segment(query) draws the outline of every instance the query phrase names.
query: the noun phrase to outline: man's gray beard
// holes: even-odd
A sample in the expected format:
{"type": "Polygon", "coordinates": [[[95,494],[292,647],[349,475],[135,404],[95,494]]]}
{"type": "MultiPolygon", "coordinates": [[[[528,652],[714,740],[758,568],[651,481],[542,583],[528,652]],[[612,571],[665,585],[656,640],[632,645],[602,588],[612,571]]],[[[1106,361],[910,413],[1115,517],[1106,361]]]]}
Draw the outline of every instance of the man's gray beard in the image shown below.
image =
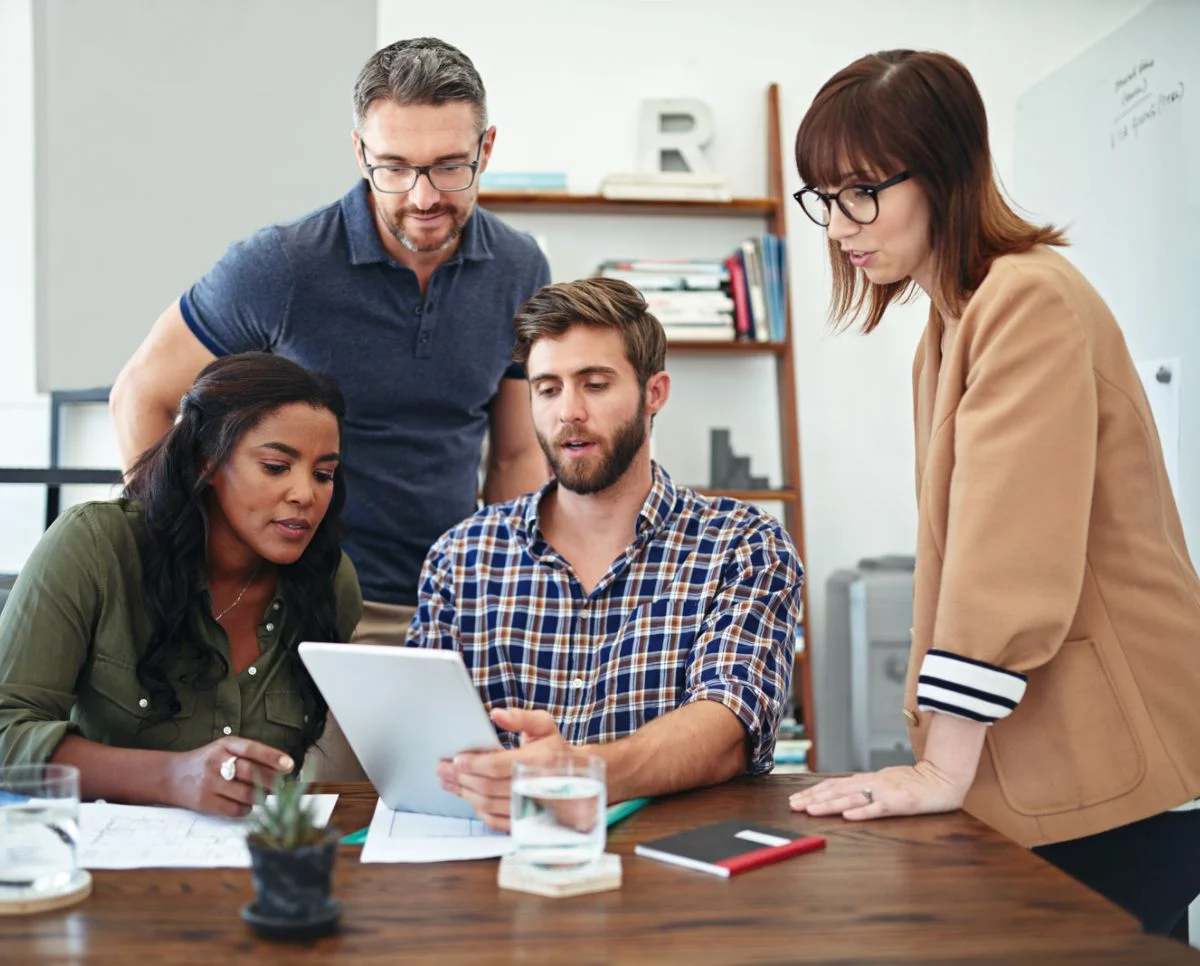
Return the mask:
{"type": "Polygon", "coordinates": [[[392,232],[394,238],[407,249],[414,253],[430,253],[444,250],[452,245],[461,236],[461,228],[454,224],[444,242],[432,247],[420,247],[399,228],[392,232]]]}

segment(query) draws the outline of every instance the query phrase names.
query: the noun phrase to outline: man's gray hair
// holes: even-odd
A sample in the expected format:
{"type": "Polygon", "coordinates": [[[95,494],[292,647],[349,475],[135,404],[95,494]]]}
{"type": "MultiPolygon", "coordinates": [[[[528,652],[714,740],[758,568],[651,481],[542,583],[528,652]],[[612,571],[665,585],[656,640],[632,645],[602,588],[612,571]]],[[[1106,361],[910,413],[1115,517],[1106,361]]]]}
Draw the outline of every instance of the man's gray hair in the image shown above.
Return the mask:
{"type": "Polygon", "coordinates": [[[376,52],[364,66],[354,86],[354,119],[356,129],[361,130],[369,105],[380,99],[391,99],[401,105],[439,105],[449,102],[466,102],[474,105],[480,134],[487,128],[486,92],[482,81],[471,60],[457,48],[437,38],[424,37],[398,41],[376,52]]]}

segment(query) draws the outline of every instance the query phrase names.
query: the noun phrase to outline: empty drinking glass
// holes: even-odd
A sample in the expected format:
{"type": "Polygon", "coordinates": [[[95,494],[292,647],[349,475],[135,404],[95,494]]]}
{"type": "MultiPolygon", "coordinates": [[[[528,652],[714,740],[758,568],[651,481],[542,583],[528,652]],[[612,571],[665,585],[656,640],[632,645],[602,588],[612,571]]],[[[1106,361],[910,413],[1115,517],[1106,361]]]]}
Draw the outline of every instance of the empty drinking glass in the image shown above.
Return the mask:
{"type": "Polygon", "coordinates": [[[79,806],[79,771],[74,766],[55,764],[0,767],[0,901],[49,897],[72,891],[86,875],[78,869],[77,853],[79,806]]]}

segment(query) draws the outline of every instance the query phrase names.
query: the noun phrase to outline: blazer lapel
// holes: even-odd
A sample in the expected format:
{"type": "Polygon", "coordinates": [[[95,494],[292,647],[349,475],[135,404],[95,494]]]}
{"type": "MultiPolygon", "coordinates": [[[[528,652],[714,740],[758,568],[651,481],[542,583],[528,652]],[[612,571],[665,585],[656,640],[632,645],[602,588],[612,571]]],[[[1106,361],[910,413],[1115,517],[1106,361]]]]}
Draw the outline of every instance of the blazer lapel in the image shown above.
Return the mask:
{"type": "Polygon", "coordinates": [[[934,407],[941,364],[941,331],[940,320],[931,304],[926,326],[914,360],[913,378],[914,382],[914,415],[916,450],[915,466],[918,496],[933,426],[934,407]]]}

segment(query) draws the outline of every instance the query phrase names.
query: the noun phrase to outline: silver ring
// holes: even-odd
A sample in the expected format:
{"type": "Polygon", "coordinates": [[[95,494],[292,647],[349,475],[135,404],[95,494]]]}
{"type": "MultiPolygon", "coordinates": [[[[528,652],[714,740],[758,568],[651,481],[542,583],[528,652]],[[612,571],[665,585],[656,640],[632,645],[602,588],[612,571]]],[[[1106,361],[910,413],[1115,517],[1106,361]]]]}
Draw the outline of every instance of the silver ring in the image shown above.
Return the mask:
{"type": "Polygon", "coordinates": [[[236,777],[236,769],[238,760],[236,756],[232,756],[222,761],[219,768],[219,773],[222,779],[228,782],[233,781],[236,777]]]}
{"type": "Polygon", "coordinates": [[[860,791],[867,801],[868,805],[873,804],[874,800],[873,792],[869,789],[865,788],[860,791]]]}

